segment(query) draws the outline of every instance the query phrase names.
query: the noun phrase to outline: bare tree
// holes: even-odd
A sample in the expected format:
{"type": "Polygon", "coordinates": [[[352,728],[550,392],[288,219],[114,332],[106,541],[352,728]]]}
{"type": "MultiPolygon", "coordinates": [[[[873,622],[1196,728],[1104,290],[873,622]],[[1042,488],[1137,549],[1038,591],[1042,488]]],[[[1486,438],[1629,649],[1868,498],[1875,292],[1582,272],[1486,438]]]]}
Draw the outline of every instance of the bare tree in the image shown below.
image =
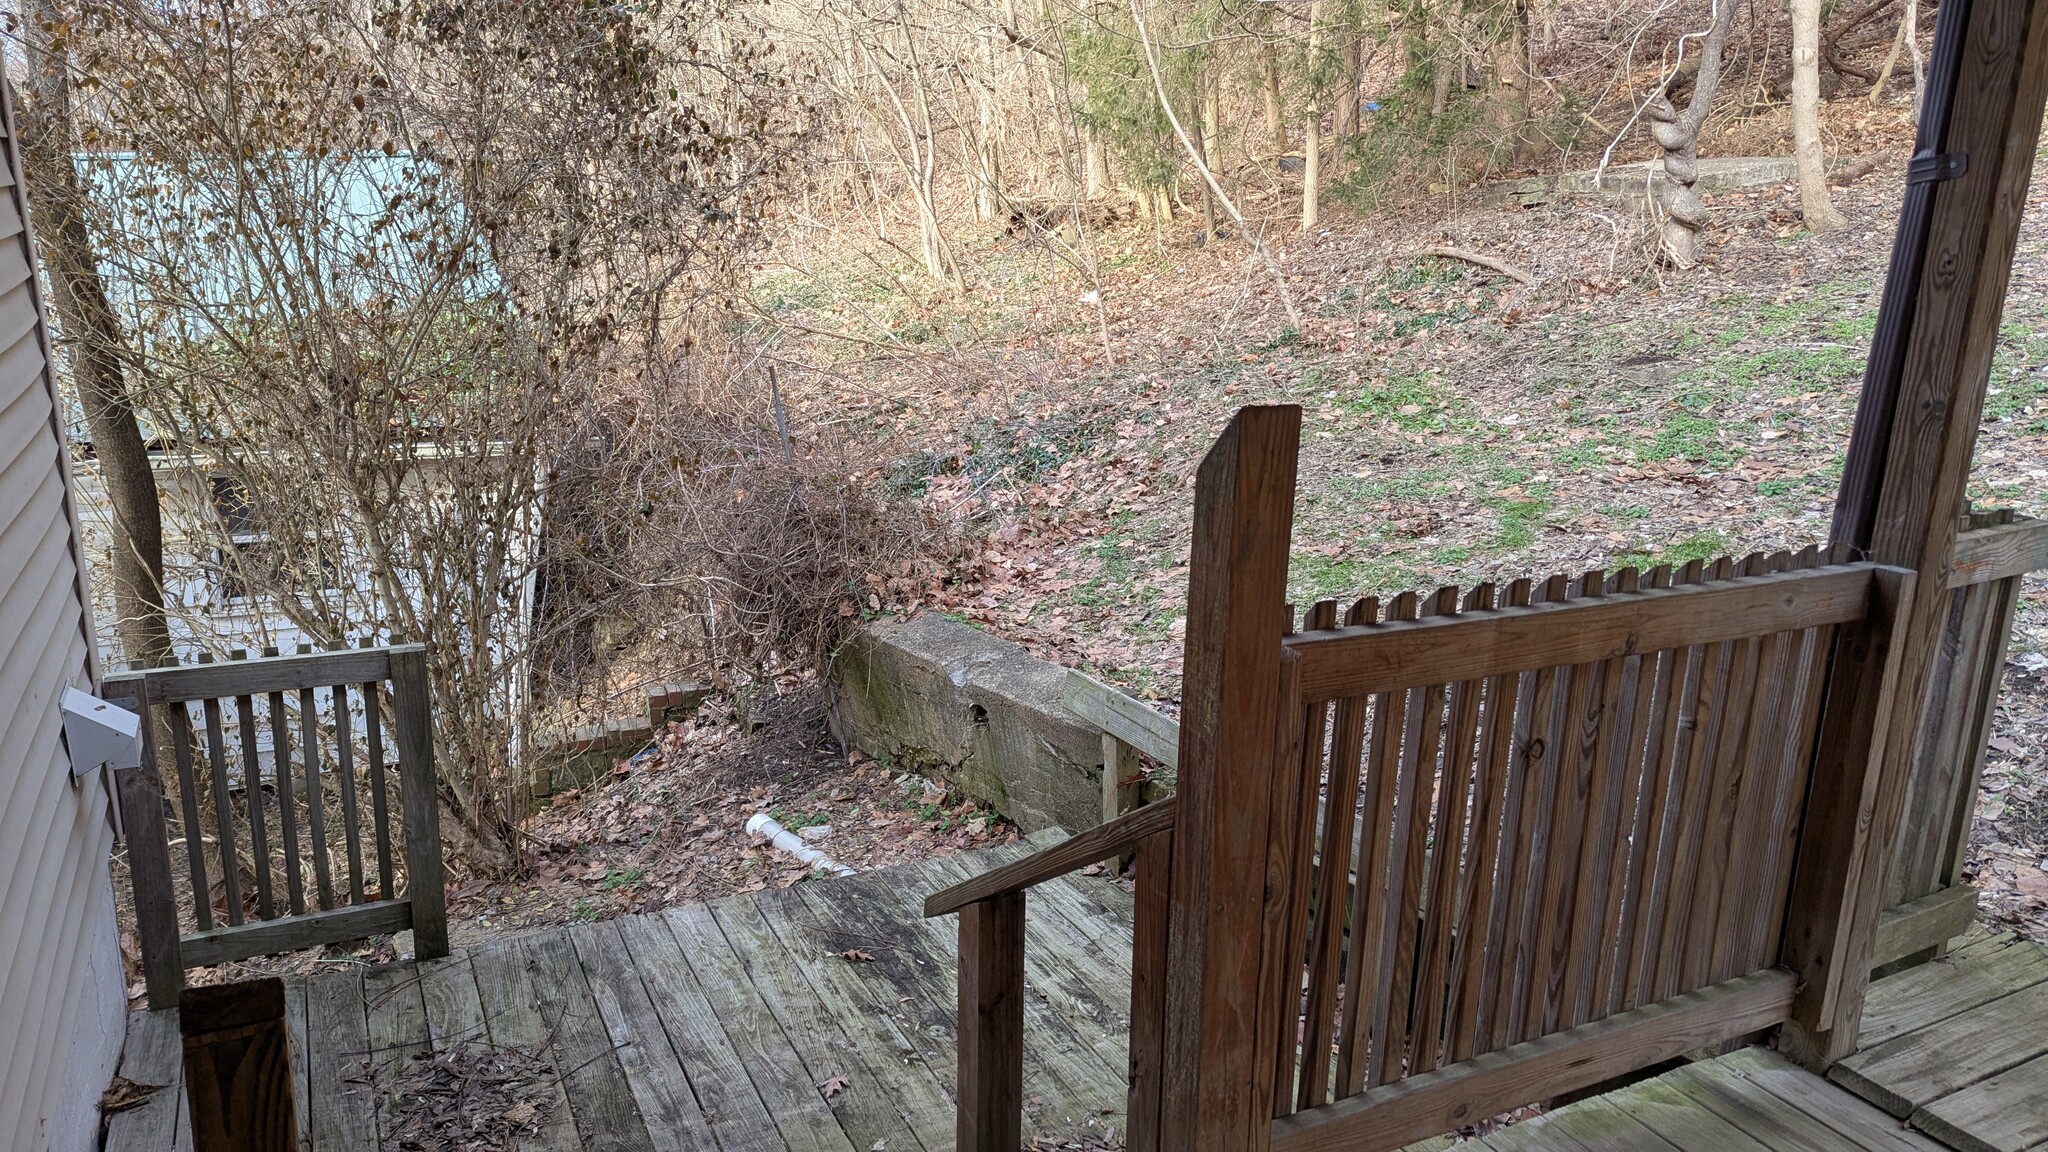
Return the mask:
{"type": "Polygon", "coordinates": [[[71,379],[92,438],[94,456],[112,508],[113,540],[110,572],[117,631],[125,658],[135,667],[153,667],[169,662],[172,652],[164,606],[164,558],[160,495],[126,378],[132,359],[121,323],[109,303],[87,222],[86,199],[73,158],[79,136],[74,126],[70,17],[51,0],[32,0],[22,11],[22,33],[30,64],[29,95],[21,116],[21,141],[30,201],[38,216],[39,240],[71,379]]]}
{"type": "Polygon", "coordinates": [[[1797,174],[1805,225],[1810,232],[1823,233],[1843,228],[1848,223],[1832,203],[1827,189],[1824,151],[1819,122],[1819,66],[1822,0],[1790,0],[1792,35],[1791,113],[1797,174]]]}

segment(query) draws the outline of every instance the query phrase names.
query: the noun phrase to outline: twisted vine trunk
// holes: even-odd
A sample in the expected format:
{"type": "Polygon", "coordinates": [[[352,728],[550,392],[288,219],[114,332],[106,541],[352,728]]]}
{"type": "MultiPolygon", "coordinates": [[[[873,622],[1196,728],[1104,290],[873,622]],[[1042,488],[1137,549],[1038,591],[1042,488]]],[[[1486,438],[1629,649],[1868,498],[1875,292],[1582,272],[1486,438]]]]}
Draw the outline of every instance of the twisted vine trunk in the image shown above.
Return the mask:
{"type": "Polygon", "coordinates": [[[1645,107],[1653,136],[1665,153],[1663,178],[1653,184],[1653,195],[1663,220],[1661,227],[1661,248],[1664,258],[1678,269],[1692,268],[1697,262],[1698,234],[1706,219],[1706,207],[1695,190],[1698,177],[1697,137],[1709,113],[1718,84],[1724,48],[1738,0],[1717,0],[1711,23],[1703,39],[1693,89],[1685,110],[1679,111],[1662,90],[1645,107]]]}

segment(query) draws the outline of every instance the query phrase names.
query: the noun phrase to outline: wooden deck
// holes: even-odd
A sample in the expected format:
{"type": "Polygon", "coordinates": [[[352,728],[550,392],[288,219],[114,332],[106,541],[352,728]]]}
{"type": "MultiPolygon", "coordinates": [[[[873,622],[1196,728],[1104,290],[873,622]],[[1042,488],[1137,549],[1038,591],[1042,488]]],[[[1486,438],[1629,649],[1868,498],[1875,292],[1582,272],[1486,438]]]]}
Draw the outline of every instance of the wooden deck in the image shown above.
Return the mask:
{"type": "Polygon", "coordinates": [[[1964,1152],[2012,1152],[2048,1148],[2048,950],[2008,934],[1977,930],[1953,950],[1949,959],[1893,975],[1872,985],[1858,1052],[1832,1069],[1830,1077],[1898,1118],[1964,1152]]]}
{"type": "MultiPolygon", "coordinates": [[[[446,960],[340,971],[288,986],[301,1145],[318,1152],[394,1152],[402,1108],[389,1087],[417,1055],[475,1041],[542,1052],[557,1072],[545,1124],[522,1146],[551,1151],[677,1149],[933,1152],[953,1147],[954,923],[918,916],[924,894],[1025,852],[1024,844],[1006,849],[492,942],[446,960]]],[[[1939,1150],[1939,1145],[1846,1090],[1755,1049],[1680,1069],[1466,1143],[1502,1152],[1525,1149],[1939,1150]]],[[[1132,898],[1107,880],[1076,876],[1034,890],[1029,905],[1026,1083],[1029,1132],[1122,1134],[1132,898]]],[[[1865,1076],[1889,1077],[1888,1054],[1932,1042],[2000,1003],[2044,1030],[2031,1058],[2007,1041],[2000,1057],[1965,1048],[1982,1074],[1933,1096],[1930,1116],[1990,1116],[2004,1127],[1949,1141],[1965,1148],[2028,1148],[2001,1135],[2010,1128],[2048,1139],[2048,1096],[2011,1070],[2048,1069],[2048,1016],[2031,1003],[2001,1000],[2048,979],[2048,954],[2005,938],[1975,937],[1952,963],[1917,969],[1874,985],[1868,1051],[1855,1062],[1865,1076]]],[[[110,1121],[108,1151],[186,1149],[175,1014],[134,1012],[122,1075],[174,1087],[110,1121]]],[[[1896,1076],[1882,1081],[1907,1100],[1920,1090],[1896,1076]]]]}

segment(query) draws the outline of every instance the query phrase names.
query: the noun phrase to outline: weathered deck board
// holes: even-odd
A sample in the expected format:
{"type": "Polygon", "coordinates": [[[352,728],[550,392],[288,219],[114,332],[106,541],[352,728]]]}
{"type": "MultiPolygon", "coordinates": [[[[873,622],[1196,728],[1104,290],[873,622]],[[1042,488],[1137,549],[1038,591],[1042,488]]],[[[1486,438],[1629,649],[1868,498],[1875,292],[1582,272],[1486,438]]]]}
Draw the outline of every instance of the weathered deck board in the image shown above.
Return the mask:
{"type": "Polygon", "coordinates": [[[1872,984],[1861,1034],[1862,1049],[1835,1066],[1830,1078],[1886,1111],[1958,1149],[2015,1152],[2048,1142],[2048,949],[2010,935],[1973,933],[1947,958],[1888,976],[1872,984]]]}
{"type": "MultiPolygon", "coordinates": [[[[303,1147],[310,1152],[391,1152],[402,1103],[385,1095],[415,1055],[477,1041],[541,1051],[560,1075],[549,1120],[524,1147],[541,1152],[686,1148],[736,1152],[940,1152],[953,1146],[955,921],[918,916],[922,896],[1031,849],[1015,845],[978,856],[930,860],[904,868],[492,942],[446,960],[342,971],[286,984],[303,1147]],[[846,949],[867,951],[875,961],[844,958],[846,949]]],[[[1769,1149],[1937,1152],[1939,1145],[1846,1090],[1760,1049],[1697,1064],[1464,1142],[1498,1152],[1754,1152],[1769,1149]]],[[[1132,898],[1110,879],[1073,876],[1034,889],[1027,901],[1027,1109],[1037,1133],[1121,1132],[1129,1005],[1132,898]]],[[[1864,1065],[1882,1072],[1924,1036],[1955,1068],[1999,1068],[1916,1112],[1929,1128],[1948,1123],[1963,1148],[2019,1148],[2048,1122],[2046,1055],[2020,1062],[2034,1041],[2013,1035],[2013,1005],[2048,997],[2048,956],[2010,937],[1976,932],[1957,945],[1950,961],[1903,972],[1873,985],[1864,1065]],[[2006,1023],[2008,1034],[1973,1049],[1967,1035],[1978,1021],[2006,1023]]],[[[176,1016],[134,1013],[123,1075],[170,1086],[109,1124],[108,1152],[186,1148],[176,1016]]],[[[1434,1152],[1451,1144],[1432,1139],[1410,1152],[1434,1152]]]]}

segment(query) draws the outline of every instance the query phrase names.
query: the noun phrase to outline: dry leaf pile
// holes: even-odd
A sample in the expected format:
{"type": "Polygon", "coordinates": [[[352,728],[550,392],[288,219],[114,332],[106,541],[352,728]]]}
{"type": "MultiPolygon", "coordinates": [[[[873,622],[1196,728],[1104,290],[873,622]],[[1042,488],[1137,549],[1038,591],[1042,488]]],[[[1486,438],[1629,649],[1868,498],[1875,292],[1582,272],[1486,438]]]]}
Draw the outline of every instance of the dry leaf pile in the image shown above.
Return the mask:
{"type": "Polygon", "coordinates": [[[546,1125],[557,1104],[555,1068],[544,1054],[518,1047],[493,1045],[480,1041],[464,1041],[448,1052],[415,1057],[385,1084],[383,1075],[372,1073],[377,1089],[389,1101],[397,1123],[387,1139],[405,1152],[497,1152],[523,1146],[546,1125]]]}

